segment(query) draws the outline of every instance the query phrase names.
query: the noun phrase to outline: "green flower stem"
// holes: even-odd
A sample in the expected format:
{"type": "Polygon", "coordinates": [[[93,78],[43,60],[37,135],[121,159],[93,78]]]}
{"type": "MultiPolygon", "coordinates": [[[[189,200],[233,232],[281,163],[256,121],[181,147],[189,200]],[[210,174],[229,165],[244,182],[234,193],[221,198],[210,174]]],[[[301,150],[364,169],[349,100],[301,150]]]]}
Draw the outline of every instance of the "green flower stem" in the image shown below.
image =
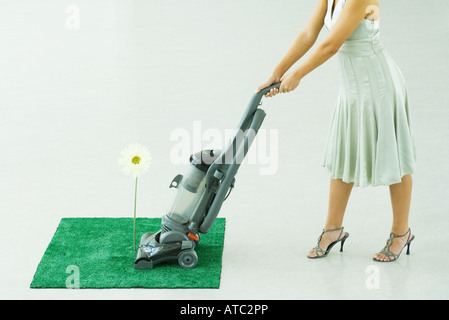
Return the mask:
{"type": "Polygon", "coordinates": [[[137,185],[138,179],[136,176],[135,191],[134,208],[134,216],[133,227],[134,245],[134,251],[136,251],[136,208],[137,190],[137,185]]]}

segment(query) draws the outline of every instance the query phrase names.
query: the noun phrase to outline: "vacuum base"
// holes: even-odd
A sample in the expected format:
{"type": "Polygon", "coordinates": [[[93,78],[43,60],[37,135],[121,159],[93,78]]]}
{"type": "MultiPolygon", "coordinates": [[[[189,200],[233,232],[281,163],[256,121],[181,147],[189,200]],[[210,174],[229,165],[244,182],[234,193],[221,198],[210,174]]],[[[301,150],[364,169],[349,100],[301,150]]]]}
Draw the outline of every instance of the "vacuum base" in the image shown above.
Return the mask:
{"type": "Polygon", "coordinates": [[[142,235],[139,246],[136,258],[134,262],[134,269],[152,269],[157,264],[167,261],[178,261],[178,263],[182,268],[189,269],[193,268],[197,265],[198,257],[194,250],[195,244],[193,241],[181,241],[166,243],[161,243],[159,242],[161,231],[156,232],[158,233],[146,233],[142,235]]]}

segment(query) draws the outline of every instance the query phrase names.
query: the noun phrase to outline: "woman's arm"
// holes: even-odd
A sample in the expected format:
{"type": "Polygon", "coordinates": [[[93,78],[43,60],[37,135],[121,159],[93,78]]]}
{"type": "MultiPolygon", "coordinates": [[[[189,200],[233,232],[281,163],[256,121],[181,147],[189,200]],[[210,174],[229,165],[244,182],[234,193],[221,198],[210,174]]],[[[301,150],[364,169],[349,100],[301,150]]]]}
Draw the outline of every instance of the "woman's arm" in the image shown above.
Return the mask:
{"type": "Polygon", "coordinates": [[[278,92],[288,92],[294,90],[297,86],[302,78],[325,62],[338,52],[340,47],[353,32],[361,22],[367,14],[367,10],[370,0],[347,0],[347,1],[340,15],[332,29],[325,39],[304,62],[297,67],[283,82],[278,92]]]}
{"type": "Polygon", "coordinates": [[[326,14],[327,8],[327,0],[319,0],[319,1],[310,19],[306,25],[296,38],[292,45],[284,57],[276,67],[272,73],[278,75],[281,77],[289,70],[291,66],[297,62],[314,44],[319,34],[323,27],[324,23],[324,18],[326,14]]]}
{"type": "Polygon", "coordinates": [[[327,0],[319,0],[317,5],[310,19],[306,25],[298,35],[284,57],[274,69],[272,73],[265,83],[260,86],[257,90],[257,92],[264,88],[269,86],[274,83],[279,82],[281,78],[290,67],[298,61],[314,44],[324,24],[324,19],[327,9],[327,0]]]}

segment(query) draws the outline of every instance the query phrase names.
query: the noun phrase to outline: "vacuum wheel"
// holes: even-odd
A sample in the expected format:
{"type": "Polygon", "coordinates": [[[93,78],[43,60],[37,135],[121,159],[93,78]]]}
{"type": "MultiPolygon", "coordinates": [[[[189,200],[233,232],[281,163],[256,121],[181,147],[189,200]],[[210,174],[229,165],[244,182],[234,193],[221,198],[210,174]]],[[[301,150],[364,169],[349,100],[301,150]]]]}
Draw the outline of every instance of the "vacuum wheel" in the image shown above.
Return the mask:
{"type": "Polygon", "coordinates": [[[197,265],[198,259],[197,253],[192,249],[188,249],[181,252],[178,256],[178,262],[181,267],[185,269],[191,269],[195,267],[197,265]]]}

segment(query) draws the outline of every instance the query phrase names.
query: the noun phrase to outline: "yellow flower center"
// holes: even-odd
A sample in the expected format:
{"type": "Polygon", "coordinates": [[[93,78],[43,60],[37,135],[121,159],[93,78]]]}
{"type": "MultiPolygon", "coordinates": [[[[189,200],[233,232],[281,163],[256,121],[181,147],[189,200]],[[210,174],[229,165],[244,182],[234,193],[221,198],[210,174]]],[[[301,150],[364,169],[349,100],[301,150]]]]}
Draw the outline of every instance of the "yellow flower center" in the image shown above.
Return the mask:
{"type": "Polygon", "coordinates": [[[139,164],[141,159],[139,156],[134,156],[136,157],[133,157],[131,161],[132,161],[133,164],[139,164]]]}

